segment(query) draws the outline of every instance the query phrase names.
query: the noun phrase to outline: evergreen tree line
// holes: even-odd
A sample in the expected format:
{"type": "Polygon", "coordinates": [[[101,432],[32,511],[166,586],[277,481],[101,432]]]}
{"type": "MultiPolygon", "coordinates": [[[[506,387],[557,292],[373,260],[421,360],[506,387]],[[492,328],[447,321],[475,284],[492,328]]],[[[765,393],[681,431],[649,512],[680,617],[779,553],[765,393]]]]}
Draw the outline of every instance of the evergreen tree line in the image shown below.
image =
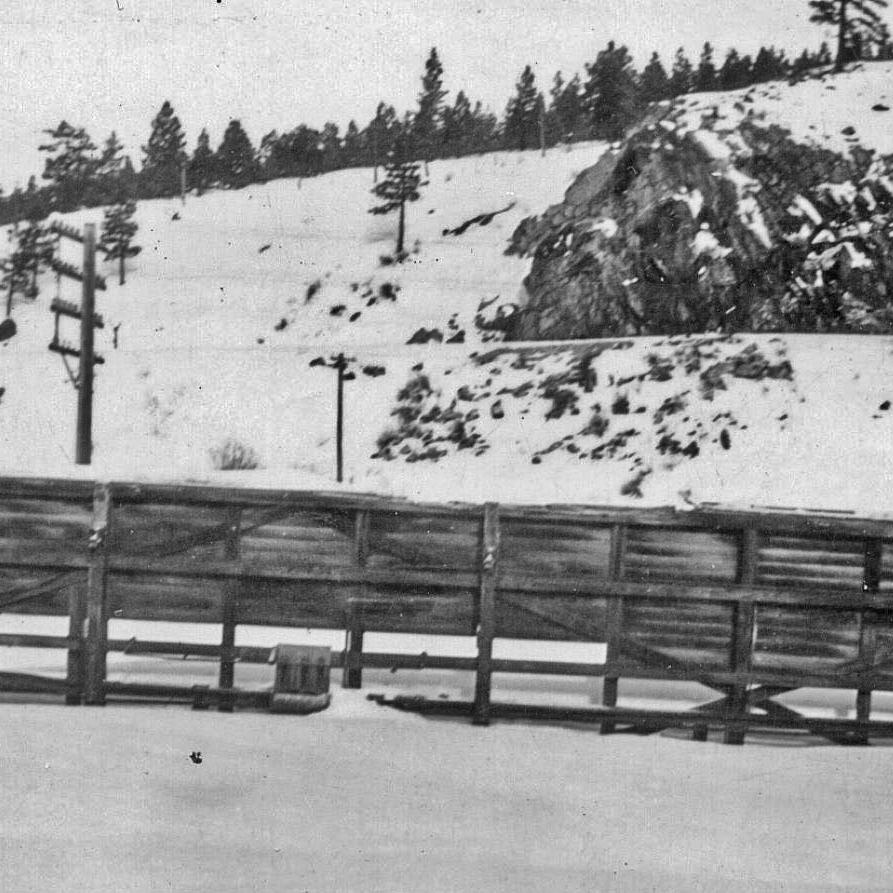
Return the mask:
{"type": "MultiPolygon", "coordinates": [[[[546,94],[539,88],[531,65],[523,69],[501,119],[459,90],[451,102],[443,84],[443,67],[434,47],[426,62],[416,109],[401,116],[393,106],[380,102],[373,117],[363,129],[352,119],[343,133],[330,121],[320,130],[302,124],[287,132],[269,131],[256,148],[238,119],[230,122],[219,145],[213,149],[207,130],[202,130],[190,154],[181,123],[167,100],[153,120],[148,141],[142,148],[142,167],[138,172],[113,131],[99,148],[85,131],[64,121],[49,131],[39,149],[46,155],[41,186],[33,175],[24,190],[18,187],[6,197],[0,189],[0,224],[42,219],[52,212],[68,212],[77,208],[115,204],[125,200],[177,196],[183,189],[200,193],[212,188],[237,188],[282,177],[307,177],[345,168],[361,166],[378,168],[387,164],[397,144],[421,162],[500,150],[528,149],[592,139],[618,140],[649,104],[693,92],[739,89],[770,80],[797,78],[838,61],[824,42],[816,53],[805,50],[794,60],[773,47],[762,47],[754,58],[731,48],[720,63],[711,44],[706,42],[696,62],[692,62],[681,47],[667,66],[655,51],[641,71],[637,71],[627,48],[612,41],[585,68],[585,76],[556,73],[546,94]]],[[[881,41],[851,41],[846,48],[848,62],[856,53],[863,58],[893,59],[893,50],[885,32],[881,41]]]]}

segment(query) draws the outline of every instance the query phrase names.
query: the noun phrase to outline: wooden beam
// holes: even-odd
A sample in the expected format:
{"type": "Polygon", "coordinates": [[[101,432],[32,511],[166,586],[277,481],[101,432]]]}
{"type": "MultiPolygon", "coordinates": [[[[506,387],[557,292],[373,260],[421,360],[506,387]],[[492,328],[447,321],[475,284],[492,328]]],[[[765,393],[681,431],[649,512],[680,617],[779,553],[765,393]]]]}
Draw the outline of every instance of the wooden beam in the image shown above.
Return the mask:
{"type": "MultiPolygon", "coordinates": [[[[859,614],[860,629],[859,634],[859,662],[865,667],[873,667],[877,658],[878,632],[878,621],[875,612],[862,609],[859,614]]],[[[866,540],[864,564],[863,592],[875,594],[880,590],[883,556],[883,542],[876,540],[866,540]]],[[[858,734],[858,743],[866,745],[870,742],[868,730],[871,712],[872,689],[870,684],[863,684],[857,689],[856,700],[856,719],[865,724],[865,731],[858,734]]]]}
{"type": "Polygon", "coordinates": [[[475,725],[488,725],[490,720],[489,714],[491,690],[492,664],[492,649],[495,630],[498,561],[500,540],[499,507],[494,503],[488,503],[485,507],[481,524],[480,543],[480,579],[477,633],[477,663],[473,720],[475,725]]]}
{"type": "MultiPolygon", "coordinates": [[[[603,707],[573,708],[507,703],[493,703],[490,712],[492,718],[500,719],[558,722],[587,722],[600,723],[609,717],[617,723],[627,723],[637,727],[694,728],[706,724],[710,727],[719,727],[725,724],[723,718],[692,711],[678,711],[603,707]]],[[[830,719],[803,716],[792,711],[781,715],[752,715],[749,724],[763,728],[806,731],[826,737],[830,735],[849,736],[859,731],[860,725],[856,720],[830,719]]],[[[448,701],[408,696],[400,696],[390,699],[380,696],[376,699],[380,705],[424,714],[465,716],[473,714],[473,703],[465,701],[448,701]]],[[[869,724],[872,735],[893,737],[893,721],[873,721],[869,724]]]]}
{"type": "MultiPolygon", "coordinates": [[[[342,674],[342,687],[346,689],[360,689],[362,685],[364,631],[362,613],[352,598],[349,602],[345,624],[345,643],[342,674]]],[[[354,522],[354,556],[358,568],[365,568],[370,554],[370,512],[364,508],[356,511],[354,522]]],[[[364,585],[361,599],[366,595],[364,585]]]]}
{"type": "Polygon", "coordinates": [[[97,485],[94,494],[94,506],[92,527],[89,543],[90,556],[87,574],[87,602],[86,606],[87,632],[85,643],[85,702],[90,705],[104,705],[105,699],[108,612],[107,596],[108,568],[109,558],[107,544],[112,527],[112,498],[108,486],[97,485]]]}
{"type": "Polygon", "coordinates": [[[67,675],[68,689],[65,702],[70,705],[78,705],[83,702],[86,674],[85,653],[86,593],[83,585],[72,585],[69,591],[69,628],[67,640],[67,675]]]}
{"type": "MultiPolygon", "coordinates": [[[[237,620],[237,607],[241,586],[239,578],[226,581],[223,585],[222,604],[222,636],[220,652],[219,687],[224,693],[233,689],[234,685],[235,657],[235,639],[237,620]]],[[[224,544],[224,560],[236,562],[239,558],[241,535],[241,509],[235,508],[229,511],[227,532],[224,544]]],[[[218,702],[218,710],[231,713],[234,701],[224,694],[218,702]]]]}
{"type": "MultiPolygon", "coordinates": [[[[756,633],[756,608],[752,602],[736,604],[733,609],[733,630],[731,640],[730,669],[747,677],[751,673],[756,633]]],[[[744,745],[749,712],[748,691],[748,681],[732,685],[728,695],[727,722],[723,739],[727,744],[744,745]]],[[[749,527],[742,530],[739,548],[738,583],[744,586],[751,586],[757,578],[759,554],[759,535],[755,528],[749,527]]]]}
{"type": "MultiPolygon", "coordinates": [[[[621,656],[623,644],[623,631],[624,601],[622,596],[608,597],[607,606],[606,639],[606,662],[609,669],[603,680],[602,701],[603,706],[610,708],[616,707],[619,691],[619,676],[615,669],[621,656]]],[[[621,524],[614,524],[611,531],[609,562],[609,581],[618,582],[623,578],[626,537],[626,527],[621,524]]],[[[603,735],[613,733],[616,729],[615,723],[610,719],[606,719],[601,723],[600,731],[603,735]]]]}

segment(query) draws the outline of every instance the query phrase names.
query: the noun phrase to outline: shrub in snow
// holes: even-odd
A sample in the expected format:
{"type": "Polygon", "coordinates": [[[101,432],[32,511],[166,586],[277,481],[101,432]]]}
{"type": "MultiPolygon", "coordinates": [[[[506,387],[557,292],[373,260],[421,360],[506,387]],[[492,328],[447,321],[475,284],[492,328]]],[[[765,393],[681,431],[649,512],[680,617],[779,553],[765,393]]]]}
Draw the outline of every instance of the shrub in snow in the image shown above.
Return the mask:
{"type": "Polygon", "coordinates": [[[260,459],[255,451],[250,447],[234,439],[228,439],[219,446],[211,449],[210,453],[213,466],[216,470],[252,470],[261,467],[260,459]]]}

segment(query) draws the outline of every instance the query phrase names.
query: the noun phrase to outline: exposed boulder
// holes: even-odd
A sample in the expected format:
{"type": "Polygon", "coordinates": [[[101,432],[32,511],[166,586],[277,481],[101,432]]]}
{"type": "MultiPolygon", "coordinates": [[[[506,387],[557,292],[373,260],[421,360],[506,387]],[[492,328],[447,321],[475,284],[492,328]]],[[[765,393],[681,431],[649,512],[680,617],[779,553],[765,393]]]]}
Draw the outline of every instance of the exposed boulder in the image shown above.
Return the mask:
{"type": "Polygon", "coordinates": [[[779,127],[762,127],[751,117],[731,130],[723,130],[722,120],[705,118],[692,127],[679,108],[664,108],[577,178],[561,203],[519,225],[506,252],[534,259],[525,283],[526,301],[507,323],[509,340],[565,339],[708,331],[893,331],[893,193],[888,162],[856,146],[847,158],[826,150],[797,144],[779,127]]]}

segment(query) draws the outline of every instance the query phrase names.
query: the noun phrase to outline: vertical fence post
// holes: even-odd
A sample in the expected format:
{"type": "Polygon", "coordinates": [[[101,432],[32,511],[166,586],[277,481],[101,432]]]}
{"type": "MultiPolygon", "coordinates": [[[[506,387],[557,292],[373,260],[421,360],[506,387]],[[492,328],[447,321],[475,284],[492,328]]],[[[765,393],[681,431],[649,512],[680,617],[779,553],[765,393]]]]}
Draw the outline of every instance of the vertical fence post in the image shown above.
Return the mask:
{"type": "Polygon", "coordinates": [[[89,544],[89,558],[87,580],[87,602],[86,606],[87,630],[85,645],[85,702],[90,705],[103,705],[105,701],[108,611],[107,596],[108,572],[108,551],[107,542],[112,522],[112,498],[110,488],[104,485],[97,485],[94,491],[93,518],[89,544]]]}
{"type": "MultiPolygon", "coordinates": [[[[240,586],[239,577],[225,581],[223,589],[222,618],[222,632],[219,673],[219,688],[223,690],[218,706],[219,711],[233,712],[234,700],[231,693],[234,685],[235,657],[235,642],[237,603],[240,586]]],[[[224,543],[224,556],[227,561],[237,562],[240,554],[241,508],[232,508],[228,514],[228,528],[224,543]]]]}
{"type": "Polygon", "coordinates": [[[488,502],[484,508],[480,539],[480,572],[479,611],[477,631],[477,661],[473,721],[475,725],[489,725],[492,666],[492,645],[495,632],[497,575],[500,532],[498,504],[488,502]]]}
{"type": "MultiPolygon", "coordinates": [[[[753,602],[739,602],[733,606],[733,629],[731,643],[730,668],[737,674],[750,674],[752,667],[756,617],[756,608],[753,602]]],[[[724,737],[724,743],[739,745],[744,743],[747,729],[748,699],[748,683],[737,682],[729,688],[724,737]]],[[[739,556],[738,583],[742,585],[752,585],[756,579],[759,547],[758,531],[748,526],[741,533],[739,556]]]]}
{"type": "Polygon", "coordinates": [[[85,681],[85,635],[86,601],[84,585],[79,582],[70,588],[68,599],[69,620],[67,666],[67,682],[66,705],[79,705],[83,702],[85,681]]]}
{"type": "MultiPolygon", "coordinates": [[[[612,708],[616,707],[619,690],[619,678],[614,672],[615,664],[619,661],[621,652],[624,603],[622,597],[612,595],[608,598],[606,606],[606,674],[603,679],[602,706],[612,708]]],[[[625,526],[616,523],[611,529],[608,575],[610,580],[617,581],[623,577],[623,569],[626,533],[625,526]]],[[[606,719],[600,724],[600,733],[604,735],[614,733],[616,726],[614,720],[606,719]]]]}
{"type": "MultiPolygon", "coordinates": [[[[860,613],[859,658],[867,675],[871,676],[877,645],[877,625],[874,612],[863,608],[860,613]]],[[[872,594],[879,592],[881,572],[883,543],[877,540],[868,540],[865,544],[865,554],[863,578],[863,593],[872,594]]],[[[858,688],[856,698],[856,720],[867,725],[860,731],[855,735],[855,743],[869,744],[868,724],[870,720],[872,695],[872,688],[870,681],[858,688]]]]}
{"type": "MultiPolygon", "coordinates": [[[[362,669],[363,631],[361,619],[353,608],[349,606],[346,619],[346,636],[342,676],[342,687],[346,689],[360,689],[362,685],[362,669]]],[[[370,519],[368,510],[357,510],[355,518],[355,558],[359,567],[366,567],[369,551],[369,539],[370,519]]]]}

